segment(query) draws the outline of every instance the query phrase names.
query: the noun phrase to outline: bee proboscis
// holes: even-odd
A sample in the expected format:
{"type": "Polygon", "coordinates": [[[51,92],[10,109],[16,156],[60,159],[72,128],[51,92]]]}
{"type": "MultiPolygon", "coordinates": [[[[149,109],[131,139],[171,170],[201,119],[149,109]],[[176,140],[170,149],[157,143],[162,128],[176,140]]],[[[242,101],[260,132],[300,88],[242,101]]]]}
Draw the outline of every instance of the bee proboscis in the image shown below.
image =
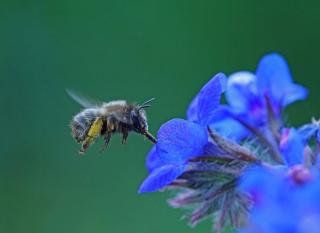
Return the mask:
{"type": "Polygon", "coordinates": [[[151,106],[150,104],[155,98],[148,100],[141,104],[131,104],[124,100],[117,100],[108,102],[98,103],[82,96],[71,90],[67,90],[68,94],[77,102],[85,108],[83,110],[74,116],[70,124],[72,135],[78,143],[82,144],[80,151],[80,153],[85,153],[88,148],[94,141],[97,137],[102,136],[104,137],[104,145],[103,149],[105,149],[109,143],[111,137],[114,133],[118,133],[122,134],[122,144],[126,143],[129,132],[135,132],[143,135],[153,143],[157,142],[156,138],[148,131],[148,124],[145,109],[151,106]]]}

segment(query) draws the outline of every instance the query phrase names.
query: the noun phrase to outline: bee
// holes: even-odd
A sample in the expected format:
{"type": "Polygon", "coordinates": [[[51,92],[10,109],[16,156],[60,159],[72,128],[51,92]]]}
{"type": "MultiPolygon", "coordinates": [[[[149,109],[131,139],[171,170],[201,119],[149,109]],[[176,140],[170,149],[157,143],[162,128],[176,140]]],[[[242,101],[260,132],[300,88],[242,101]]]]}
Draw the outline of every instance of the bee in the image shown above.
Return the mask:
{"type": "Polygon", "coordinates": [[[70,90],[67,90],[68,94],[77,102],[85,108],[83,110],[74,116],[70,124],[72,135],[77,142],[82,144],[79,153],[84,154],[89,146],[94,142],[97,137],[102,136],[104,139],[104,145],[101,151],[103,151],[108,145],[112,135],[116,133],[122,134],[122,144],[126,144],[129,132],[135,132],[144,136],[153,143],[157,142],[156,138],[148,131],[148,124],[145,109],[151,106],[150,103],[155,99],[153,98],[148,100],[141,104],[131,104],[124,100],[118,100],[107,102],[97,103],[70,90]]]}

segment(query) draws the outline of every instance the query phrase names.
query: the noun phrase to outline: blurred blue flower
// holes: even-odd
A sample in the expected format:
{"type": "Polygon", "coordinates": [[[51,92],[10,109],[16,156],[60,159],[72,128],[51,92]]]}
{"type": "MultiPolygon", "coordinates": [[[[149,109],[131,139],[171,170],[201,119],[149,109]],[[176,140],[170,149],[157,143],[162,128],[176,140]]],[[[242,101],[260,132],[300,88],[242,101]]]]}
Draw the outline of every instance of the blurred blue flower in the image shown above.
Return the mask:
{"type": "Polygon", "coordinates": [[[250,193],[254,202],[246,229],[240,232],[244,233],[316,233],[320,232],[320,179],[315,173],[313,178],[311,172],[305,167],[296,164],[289,172],[282,169],[268,170],[260,168],[255,168],[249,171],[242,177],[240,186],[242,190],[250,193]]]}
{"type": "Polygon", "coordinates": [[[259,166],[255,166],[248,169],[241,177],[239,184],[241,190],[250,194],[254,203],[250,213],[247,226],[241,233],[313,233],[320,232],[320,199],[318,198],[320,194],[320,180],[318,168],[313,164],[308,167],[304,165],[305,151],[305,146],[303,138],[295,128],[283,128],[281,135],[279,148],[286,165],[276,165],[267,168],[259,166]]]}

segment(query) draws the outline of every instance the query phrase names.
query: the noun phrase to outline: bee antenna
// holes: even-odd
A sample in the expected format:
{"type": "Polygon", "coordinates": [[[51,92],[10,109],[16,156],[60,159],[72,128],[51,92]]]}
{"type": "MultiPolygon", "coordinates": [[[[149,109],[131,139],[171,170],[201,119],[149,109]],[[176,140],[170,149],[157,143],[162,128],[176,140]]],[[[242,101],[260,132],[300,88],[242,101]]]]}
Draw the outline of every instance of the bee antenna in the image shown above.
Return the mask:
{"type": "Polygon", "coordinates": [[[156,99],[154,98],[152,98],[146,101],[140,105],[140,109],[143,108],[147,108],[151,106],[151,105],[148,104],[156,99]]]}
{"type": "Polygon", "coordinates": [[[152,106],[150,105],[142,105],[144,106],[140,106],[139,109],[142,109],[147,108],[152,106]]]}

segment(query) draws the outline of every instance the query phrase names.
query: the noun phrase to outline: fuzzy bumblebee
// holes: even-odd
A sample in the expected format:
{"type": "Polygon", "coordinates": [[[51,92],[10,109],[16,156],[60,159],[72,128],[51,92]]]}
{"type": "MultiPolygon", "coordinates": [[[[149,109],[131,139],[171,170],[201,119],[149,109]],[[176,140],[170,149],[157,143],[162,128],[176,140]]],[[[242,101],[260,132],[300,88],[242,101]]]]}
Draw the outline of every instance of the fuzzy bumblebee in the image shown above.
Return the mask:
{"type": "Polygon", "coordinates": [[[94,103],[88,99],[81,96],[72,91],[68,91],[69,95],[77,102],[86,108],[74,116],[70,124],[72,135],[78,143],[82,144],[80,151],[80,153],[84,153],[97,137],[103,136],[104,140],[104,149],[106,148],[113,134],[118,133],[122,134],[122,144],[126,143],[129,132],[135,132],[143,135],[154,144],[158,141],[155,138],[148,130],[148,126],[145,108],[150,107],[149,103],[154,100],[153,98],[140,105],[136,104],[130,104],[123,100],[112,101],[100,104],[94,103]]]}

